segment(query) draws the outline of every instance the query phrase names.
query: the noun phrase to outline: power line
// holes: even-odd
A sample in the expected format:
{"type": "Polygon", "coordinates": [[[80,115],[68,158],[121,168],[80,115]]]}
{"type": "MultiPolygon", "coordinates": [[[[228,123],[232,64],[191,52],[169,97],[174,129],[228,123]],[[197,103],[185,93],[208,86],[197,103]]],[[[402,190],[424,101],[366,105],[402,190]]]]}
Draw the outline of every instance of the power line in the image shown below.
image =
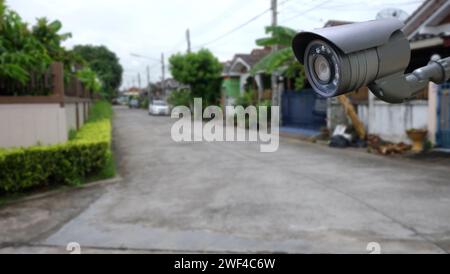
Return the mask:
{"type": "Polygon", "coordinates": [[[235,32],[240,29],[246,26],[252,22],[255,21],[270,11],[272,10],[270,9],[266,9],[266,10],[257,15],[253,17],[249,20],[240,25],[225,33],[212,40],[194,48],[201,48],[205,46],[216,42],[235,32]]]}
{"type": "MultiPolygon", "coordinates": [[[[255,21],[273,9],[269,8],[267,9],[248,20],[238,26],[208,42],[201,44],[203,45],[197,46],[196,45],[195,49],[201,48],[216,42],[224,38],[237,31],[251,23],[255,21]]],[[[292,0],[284,0],[286,1],[282,1],[278,6],[280,6],[292,0]]]]}
{"type": "Polygon", "coordinates": [[[294,16],[287,19],[283,20],[283,23],[285,23],[294,19],[298,17],[314,10],[321,7],[322,6],[331,2],[333,2],[329,0],[326,0],[322,2],[306,10],[305,10],[298,14],[294,16]]]}
{"type": "MultiPolygon", "coordinates": [[[[363,7],[359,9],[354,7],[359,4],[365,4],[360,2],[356,3],[355,2],[331,6],[324,6],[324,4],[328,4],[332,1],[325,1],[316,6],[304,11],[299,12],[294,16],[287,19],[283,20],[283,24],[284,23],[301,16],[309,17],[309,19],[316,20],[320,20],[322,19],[314,16],[309,16],[305,15],[305,13],[309,13],[315,9],[326,10],[333,10],[338,9],[340,13],[341,12],[346,10],[345,8],[350,7],[352,8],[348,11],[363,10],[367,10],[367,7],[363,7]]],[[[414,0],[412,1],[407,1],[395,3],[396,6],[402,5],[406,5],[422,3],[425,1],[421,0],[414,0]]],[[[385,6],[390,5],[387,3],[378,3],[377,6],[385,6]]]]}

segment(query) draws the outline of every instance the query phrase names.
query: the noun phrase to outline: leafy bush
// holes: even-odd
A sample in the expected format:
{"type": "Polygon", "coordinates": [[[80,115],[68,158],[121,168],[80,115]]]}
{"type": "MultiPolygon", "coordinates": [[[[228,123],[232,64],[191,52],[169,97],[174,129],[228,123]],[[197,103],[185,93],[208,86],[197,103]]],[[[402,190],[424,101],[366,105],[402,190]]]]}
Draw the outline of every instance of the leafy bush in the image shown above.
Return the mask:
{"type": "Polygon", "coordinates": [[[95,93],[101,92],[100,91],[102,87],[102,84],[98,78],[96,73],[92,70],[89,68],[84,68],[78,71],[77,72],[77,76],[87,89],[95,93]]]}
{"type": "Polygon", "coordinates": [[[24,23],[19,15],[15,12],[7,8],[4,0],[0,0],[0,77],[15,80],[23,84],[29,80],[30,72],[34,72],[43,73],[47,68],[51,61],[51,59],[43,45],[33,36],[26,23],[24,23]]]}
{"type": "Polygon", "coordinates": [[[183,106],[190,107],[192,101],[191,100],[191,94],[189,90],[180,90],[178,91],[173,91],[169,96],[167,100],[169,104],[175,107],[179,106],[183,106]]]}
{"type": "Polygon", "coordinates": [[[139,97],[139,107],[143,109],[147,109],[149,106],[149,100],[148,96],[143,96],[145,97],[139,97]]]}
{"type": "Polygon", "coordinates": [[[0,192],[4,192],[9,193],[23,191],[41,186],[62,184],[71,185],[76,185],[81,183],[86,178],[102,171],[111,159],[111,124],[110,120],[112,111],[110,105],[104,102],[97,102],[93,108],[91,117],[87,123],[83,126],[73,139],[65,144],[48,146],[41,146],[26,148],[4,150],[0,150],[0,192]]]}
{"type": "MultiPolygon", "coordinates": [[[[11,81],[15,83],[20,87],[25,86],[32,76],[41,76],[46,73],[51,63],[56,62],[62,62],[64,65],[64,75],[66,83],[70,80],[74,73],[74,68],[80,65],[87,67],[91,64],[86,62],[78,52],[67,50],[62,46],[62,42],[71,37],[71,33],[60,33],[63,24],[58,20],[50,21],[46,18],[39,18],[34,26],[30,27],[22,19],[18,13],[8,8],[4,0],[0,0],[0,78],[4,81],[11,81]]],[[[87,68],[78,72],[77,75],[89,90],[96,92],[100,91],[101,87],[101,83],[97,80],[97,75],[94,70],[87,68]]]]}
{"type": "Polygon", "coordinates": [[[236,98],[235,105],[238,106],[242,106],[245,108],[249,106],[254,105],[254,91],[248,91],[236,98]]]}

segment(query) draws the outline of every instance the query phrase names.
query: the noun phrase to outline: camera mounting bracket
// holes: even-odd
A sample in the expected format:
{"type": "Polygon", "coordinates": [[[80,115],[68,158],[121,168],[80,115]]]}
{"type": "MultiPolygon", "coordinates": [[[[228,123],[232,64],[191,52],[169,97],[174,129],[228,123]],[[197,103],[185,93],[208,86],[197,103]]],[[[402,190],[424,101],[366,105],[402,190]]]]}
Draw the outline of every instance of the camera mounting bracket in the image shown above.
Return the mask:
{"type": "Polygon", "coordinates": [[[432,61],[426,66],[419,68],[408,74],[399,73],[375,80],[369,87],[376,97],[384,101],[391,103],[401,103],[416,95],[426,87],[430,81],[439,84],[444,82],[450,79],[450,57],[449,57],[435,61],[432,61]]]}

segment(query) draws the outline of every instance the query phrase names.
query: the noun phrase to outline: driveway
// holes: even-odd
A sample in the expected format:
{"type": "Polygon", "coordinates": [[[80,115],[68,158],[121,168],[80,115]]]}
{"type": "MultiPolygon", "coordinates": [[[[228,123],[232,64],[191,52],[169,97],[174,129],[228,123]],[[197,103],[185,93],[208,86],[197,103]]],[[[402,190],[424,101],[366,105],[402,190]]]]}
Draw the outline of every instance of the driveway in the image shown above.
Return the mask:
{"type": "Polygon", "coordinates": [[[348,252],[367,253],[366,248],[369,242],[379,242],[382,252],[414,253],[419,252],[445,253],[450,251],[450,168],[419,163],[406,160],[392,159],[351,150],[337,150],[319,145],[285,139],[281,139],[280,148],[276,153],[259,153],[259,145],[254,143],[174,143],[170,137],[171,119],[166,117],[149,117],[145,111],[115,108],[114,142],[120,173],[123,178],[120,182],[57,194],[48,197],[8,206],[0,210],[0,239],[3,244],[2,252],[63,252],[68,242],[79,242],[84,252],[238,252],[343,253],[348,252]],[[40,216],[33,227],[25,223],[36,216],[40,216]]]}

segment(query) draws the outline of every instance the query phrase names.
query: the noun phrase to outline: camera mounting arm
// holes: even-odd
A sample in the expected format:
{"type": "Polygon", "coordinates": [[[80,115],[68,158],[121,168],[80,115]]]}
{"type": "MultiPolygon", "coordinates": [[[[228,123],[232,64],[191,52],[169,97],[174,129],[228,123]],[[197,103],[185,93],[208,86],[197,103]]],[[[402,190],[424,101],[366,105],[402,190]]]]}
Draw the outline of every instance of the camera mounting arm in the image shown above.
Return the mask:
{"type": "Polygon", "coordinates": [[[414,96],[419,92],[426,88],[430,80],[431,81],[437,84],[443,83],[450,79],[450,57],[448,57],[443,59],[432,61],[426,66],[415,70],[411,73],[406,75],[399,73],[375,80],[372,84],[369,85],[370,90],[379,98],[384,101],[391,103],[400,103],[405,101],[414,96]]]}

